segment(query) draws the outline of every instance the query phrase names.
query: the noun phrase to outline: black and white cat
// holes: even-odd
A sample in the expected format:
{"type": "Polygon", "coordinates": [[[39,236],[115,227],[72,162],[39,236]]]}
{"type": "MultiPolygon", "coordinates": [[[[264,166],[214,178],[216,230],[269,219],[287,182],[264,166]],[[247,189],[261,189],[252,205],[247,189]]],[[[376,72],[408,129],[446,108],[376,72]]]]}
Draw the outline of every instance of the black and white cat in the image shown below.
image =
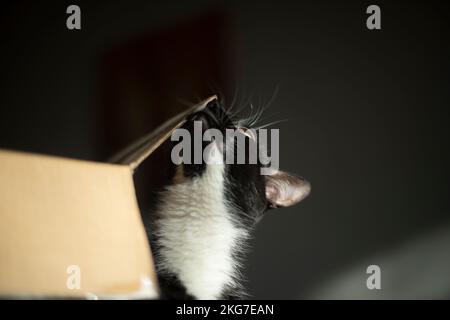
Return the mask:
{"type": "MultiPolygon", "coordinates": [[[[310,193],[310,184],[302,178],[277,170],[268,175],[260,175],[261,164],[226,164],[224,160],[227,149],[222,141],[213,141],[210,147],[212,157],[216,158],[213,164],[190,164],[172,165],[171,181],[159,194],[156,209],[151,215],[143,217],[148,231],[154,255],[162,297],[168,299],[240,299],[245,297],[245,291],[241,284],[241,262],[247,247],[247,242],[256,223],[271,208],[290,206],[304,199],[310,193]]],[[[202,121],[203,130],[215,128],[223,132],[228,128],[241,130],[245,133],[245,125],[232,120],[218,100],[213,100],[202,110],[190,116],[183,127],[192,133],[194,121],[202,121]]],[[[208,144],[204,142],[203,149],[208,144]]]]}

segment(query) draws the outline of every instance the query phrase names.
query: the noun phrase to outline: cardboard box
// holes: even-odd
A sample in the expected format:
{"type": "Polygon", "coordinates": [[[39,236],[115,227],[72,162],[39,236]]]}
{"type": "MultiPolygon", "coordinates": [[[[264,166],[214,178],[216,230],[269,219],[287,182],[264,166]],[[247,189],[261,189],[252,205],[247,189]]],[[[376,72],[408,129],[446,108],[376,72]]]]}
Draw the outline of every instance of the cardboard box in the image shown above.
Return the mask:
{"type": "Polygon", "coordinates": [[[156,130],[143,137],[115,156],[110,163],[100,163],[11,151],[0,150],[0,296],[14,298],[76,297],[83,298],[158,298],[157,281],[149,245],[138,208],[133,181],[133,170],[163,142],[167,139],[175,128],[181,126],[188,114],[205,107],[208,102],[217,97],[212,97],[171,119],[156,130]]]}

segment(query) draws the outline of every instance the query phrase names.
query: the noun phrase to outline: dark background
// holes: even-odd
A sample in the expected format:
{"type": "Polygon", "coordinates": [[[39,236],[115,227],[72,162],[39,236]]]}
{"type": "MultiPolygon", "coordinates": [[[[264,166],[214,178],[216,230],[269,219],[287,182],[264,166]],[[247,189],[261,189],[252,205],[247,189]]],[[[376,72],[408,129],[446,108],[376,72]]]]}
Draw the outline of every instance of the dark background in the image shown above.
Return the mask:
{"type": "MultiPolygon", "coordinates": [[[[278,90],[269,112],[290,120],[279,124],[281,168],[303,175],[312,182],[312,195],[300,205],[272,212],[259,225],[247,265],[248,287],[254,298],[300,298],[323,297],[315,293],[318,287],[333,298],[332,279],[350,270],[365,276],[365,268],[372,263],[382,266],[386,255],[392,256],[406,244],[443,230],[449,235],[449,131],[450,77],[449,6],[443,1],[375,1],[272,1],[131,1],[77,1],[82,13],[82,30],[72,32],[66,28],[66,7],[72,3],[61,1],[2,3],[0,17],[1,47],[0,148],[12,149],[101,161],[144,132],[153,128],[161,119],[177,110],[179,100],[196,101],[219,89],[230,101],[236,93],[241,104],[248,98],[255,104],[266,102],[278,90]],[[381,7],[382,30],[369,31],[366,27],[366,7],[374,3],[381,7]],[[131,107],[128,90],[120,91],[127,84],[128,74],[140,92],[152,92],[131,107]],[[176,43],[167,52],[168,43],[176,43]]],[[[418,250],[412,249],[413,255],[400,269],[415,278],[422,276],[424,258],[418,250]]],[[[429,261],[432,270],[449,261],[450,242],[433,244],[438,261],[429,261]]],[[[383,283],[384,293],[398,285],[416,289],[418,297],[441,297],[405,280],[402,284],[383,283]]],[[[362,281],[346,291],[352,297],[380,297],[380,292],[360,293],[366,284],[362,281]]],[[[438,281],[449,283],[450,274],[438,274],[438,281]]],[[[386,268],[400,268],[390,264],[386,268]]]]}

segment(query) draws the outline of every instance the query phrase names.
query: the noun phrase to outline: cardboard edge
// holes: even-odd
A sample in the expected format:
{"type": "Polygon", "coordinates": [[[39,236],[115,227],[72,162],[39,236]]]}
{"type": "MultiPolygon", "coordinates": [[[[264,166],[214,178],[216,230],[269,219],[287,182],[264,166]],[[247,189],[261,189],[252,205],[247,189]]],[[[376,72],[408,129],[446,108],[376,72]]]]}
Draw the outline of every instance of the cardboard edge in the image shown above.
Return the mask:
{"type": "Polygon", "coordinates": [[[154,130],[131,143],[131,144],[113,156],[108,161],[108,163],[125,165],[129,166],[133,171],[154,151],[164,142],[170,137],[174,130],[180,127],[185,123],[187,116],[203,109],[212,101],[217,100],[217,96],[214,95],[189,108],[185,111],[171,118],[154,130]]]}

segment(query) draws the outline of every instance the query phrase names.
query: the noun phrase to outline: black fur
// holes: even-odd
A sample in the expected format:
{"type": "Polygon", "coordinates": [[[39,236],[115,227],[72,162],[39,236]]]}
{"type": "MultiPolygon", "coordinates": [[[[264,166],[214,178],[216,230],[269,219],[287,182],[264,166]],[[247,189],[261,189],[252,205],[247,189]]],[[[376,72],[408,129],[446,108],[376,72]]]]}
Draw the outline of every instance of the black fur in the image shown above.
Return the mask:
{"type": "MultiPolygon", "coordinates": [[[[250,231],[256,223],[269,208],[265,195],[265,178],[260,173],[261,164],[227,164],[225,168],[225,191],[234,223],[250,231]]],[[[183,128],[188,130],[193,135],[193,121],[202,121],[203,130],[210,128],[219,129],[225,138],[225,129],[236,129],[236,121],[233,121],[222,105],[217,99],[208,104],[205,109],[190,116],[183,128]]],[[[176,275],[159,275],[159,283],[163,299],[193,299],[193,297],[187,293],[185,288],[176,275]]],[[[183,164],[183,173],[186,178],[193,179],[202,175],[206,168],[206,163],[200,164],[183,164]]],[[[239,290],[235,288],[226,288],[222,294],[222,299],[242,299],[245,295],[239,290]]],[[[154,228],[153,220],[145,216],[144,221],[150,238],[152,243],[157,244],[158,240],[155,236],[155,233],[150,231],[154,228]]],[[[235,259],[243,259],[242,255],[246,251],[240,250],[232,254],[235,259]]],[[[170,172],[173,176],[175,172],[175,165],[171,164],[170,172]]],[[[154,252],[155,261],[158,262],[158,252],[154,252]]],[[[203,142],[203,149],[207,146],[208,142],[203,142]]],[[[152,248],[157,251],[158,245],[153,245],[152,248]]],[[[224,150],[225,157],[227,150],[224,150]]],[[[192,149],[191,155],[194,154],[192,149]]]]}

